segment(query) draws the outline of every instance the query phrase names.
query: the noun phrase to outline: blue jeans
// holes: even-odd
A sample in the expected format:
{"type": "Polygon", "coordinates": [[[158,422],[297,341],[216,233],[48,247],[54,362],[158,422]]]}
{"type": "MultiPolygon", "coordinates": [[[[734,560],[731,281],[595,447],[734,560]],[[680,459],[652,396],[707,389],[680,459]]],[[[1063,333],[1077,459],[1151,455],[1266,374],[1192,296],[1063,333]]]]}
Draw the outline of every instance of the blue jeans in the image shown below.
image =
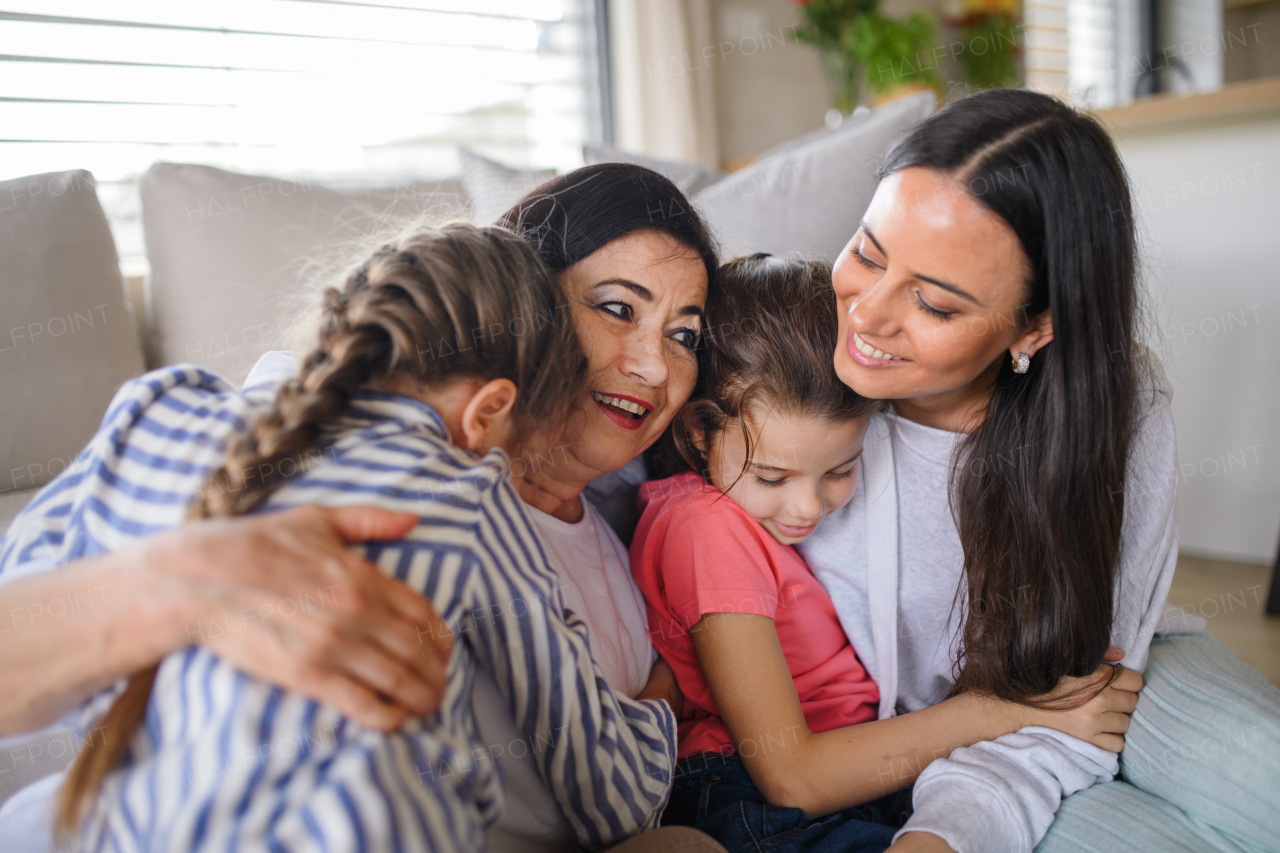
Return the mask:
{"type": "Polygon", "coordinates": [[[867,804],[814,819],[806,819],[800,809],[769,806],[737,755],[708,754],[685,759],[677,765],[672,792],[661,823],[694,827],[718,840],[731,853],[881,853],[888,848],[895,833],[911,814],[910,787],[867,804]]]}

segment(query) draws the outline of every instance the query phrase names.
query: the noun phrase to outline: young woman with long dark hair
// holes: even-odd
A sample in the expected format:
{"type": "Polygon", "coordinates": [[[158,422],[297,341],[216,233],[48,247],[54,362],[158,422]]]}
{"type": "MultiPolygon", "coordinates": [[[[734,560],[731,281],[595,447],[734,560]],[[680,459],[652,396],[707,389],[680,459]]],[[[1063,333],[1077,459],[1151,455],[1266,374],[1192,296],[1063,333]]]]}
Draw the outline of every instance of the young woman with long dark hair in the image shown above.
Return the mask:
{"type": "MultiPolygon", "coordinates": [[[[917,125],[885,154],[879,186],[861,226],[835,264],[833,282],[841,311],[836,372],[856,392],[892,404],[869,427],[858,491],[801,549],[834,600],[844,628],[881,689],[880,717],[925,707],[966,690],[1027,703],[1067,675],[1087,676],[1118,646],[1126,668],[1145,669],[1177,558],[1176,459],[1168,386],[1140,339],[1132,208],[1125,173],[1110,139],[1096,121],[1043,94],[1000,89],[965,98],[917,125]]],[[[1280,808],[1278,789],[1241,759],[1239,780],[1191,762],[1164,768],[1165,750],[1197,730],[1175,719],[1157,731],[1144,721],[1143,708],[1201,704],[1170,653],[1152,668],[1122,756],[1128,784],[1083,799],[1045,842],[1045,849],[1173,849],[1152,832],[1177,834],[1182,849],[1218,849],[1222,838],[1264,839],[1280,808]],[[1125,802],[1132,821],[1105,811],[1108,799],[1125,802]],[[1227,795],[1241,808],[1217,808],[1227,795]]],[[[924,769],[914,787],[914,811],[893,849],[1026,852],[1041,842],[1064,798],[1116,776],[1116,756],[1084,742],[1040,729],[1029,729],[957,751],[924,769]]],[[[1206,673],[1223,699],[1213,712],[1216,725],[1260,725],[1275,766],[1280,726],[1275,710],[1259,714],[1255,687],[1223,670],[1206,673]]],[[[885,756],[884,772],[911,775],[928,756],[885,756]]],[[[1207,641],[1219,660],[1233,656],[1207,641]]]]}

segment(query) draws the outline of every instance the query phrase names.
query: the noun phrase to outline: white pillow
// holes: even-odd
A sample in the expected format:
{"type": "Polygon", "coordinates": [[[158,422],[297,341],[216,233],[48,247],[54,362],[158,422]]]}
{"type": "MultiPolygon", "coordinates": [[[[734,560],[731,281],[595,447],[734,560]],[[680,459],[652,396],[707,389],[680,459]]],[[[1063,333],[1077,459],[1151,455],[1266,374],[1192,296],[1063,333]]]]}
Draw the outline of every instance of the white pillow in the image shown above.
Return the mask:
{"type": "Polygon", "coordinates": [[[460,152],[461,170],[461,182],[471,199],[474,221],[479,224],[491,224],[525,194],[554,176],[554,170],[543,170],[513,169],[463,148],[460,152]]]}
{"type": "MultiPolygon", "coordinates": [[[[0,494],[40,486],[62,472],[95,433],[118,386],[144,371],[140,343],[126,303],[115,243],[97,195],[94,177],[86,170],[34,175],[0,183],[0,352],[0,396],[5,410],[0,419],[0,494]]],[[[18,508],[18,501],[6,499],[0,513],[18,508]]]]}
{"type": "Polygon", "coordinates": [[[895,138],[934,111],[936,99],[930,91],[898,99],[832,132],[820,133],[805,145],[788,145],[734,173],[694,196],[693,203],[704,215],[726,258],[760,251],[778,254],[796,253],[833,262],[857,228],[876,188],[875,171],[885,150],[895,138]]]}
{"type": "Polygon", "coordinates": [[[589,165],[604,163],[625,163],[643,166],[661,174],[673,182],[681,192],[690,197],[724,178],[724,174],[698,163],[660,159],[641,154],[627,152],[605,145],[587,143],[583,146],[584,162],[589,165]]]}
{"type": "Polygon", "coordinates": [[[263,352],[284,348],[297,321],[311,313],[319,302],[312,284],[332,282],[331,274],[357,260],[374,236],[389,236],[412,221],[436,222],[466,216],[466,201],[459,183],[452,181],[369,190],[341,189],[306,180],[294,181],[240,174],[205,166],[157,163],[145,173],[140,183],[145,237],[151,269],[149,300],[151,339],[148,357],[152,368],[182,362],[197,362],[239,383],[263,352]]]}

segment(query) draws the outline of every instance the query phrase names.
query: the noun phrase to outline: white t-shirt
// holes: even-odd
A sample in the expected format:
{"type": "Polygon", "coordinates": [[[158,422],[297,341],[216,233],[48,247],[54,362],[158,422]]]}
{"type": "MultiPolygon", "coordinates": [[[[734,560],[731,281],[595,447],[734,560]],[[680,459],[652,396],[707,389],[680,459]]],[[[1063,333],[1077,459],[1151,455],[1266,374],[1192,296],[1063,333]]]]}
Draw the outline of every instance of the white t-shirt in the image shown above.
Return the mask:
{"type": "MultiPolygon", "coordinates": [[[[561,573],[561,594],[566,607],[581,616],[587,624],[592,655],[611,687],[634,698],[646,684],[654,656],[643,599],[631,576],[627,549],[592,504],[583,500],[584,516],[578,523],[569,524],[530,507],[530,511],[549,548],[550,563],[561,573]]],[[[476,674],[472,703],[478,719],[481,738],[495,755],[504,776],[506,803],[497,824],[488,832],[488,848],[495,853],[543,853],[578,849],[574,835],[538,773],[529,744],[515,724],[490,674],[481,670],[476,674]]]]}

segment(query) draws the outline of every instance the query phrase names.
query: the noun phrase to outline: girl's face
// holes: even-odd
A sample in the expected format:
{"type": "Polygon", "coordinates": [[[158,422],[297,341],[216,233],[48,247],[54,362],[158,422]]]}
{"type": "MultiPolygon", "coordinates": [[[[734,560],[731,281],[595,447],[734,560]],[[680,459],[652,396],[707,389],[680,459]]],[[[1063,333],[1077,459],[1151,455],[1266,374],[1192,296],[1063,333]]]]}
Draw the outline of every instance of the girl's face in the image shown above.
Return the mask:
{"type": "Polygon", "coordinates": [[[908,414],[903,405],[936,414],[985,412],[986,393],[1002,359],[1024,352],[1032,355],[1053,338],[1048,312],[1036,318],[1025,317],[1022,307],[1029,265],[1016,234],[1008,224],[945,174],[924,168],[907,168],[882,180],[858,231],[837,259],[832,280],[838,300],[840,341],[835,353],[835,369],[844,382],[865,397],[896,400],[899,413],[908,414]]]}
{"type": "Polygon", "coordinates": [[[711,481],[766,529],[781,545],[797,544],[810,536],[824,517],[848,503],[855,490],[858,466],[868,420],[832,421],[777,412],[764,406],[754,406],[745,419],[751,434],[752,455],[748,463],[742,427],[735,422],[715,436],[705,449],[711,481]]]}
{"type": "Polygon", "coordinates": [[[565,270],[561,278],[571,309],[574,322],[589,363],[588,389],[576,416],[571,418],[562,438],[568,454],[595,471],[608,472],[622,467],[649,447],[662,433],[692,392],[697,376],[696,348],[701,334],[709,280],[701,256],[662,232],[641,230],[611,242],[565,270]]]}

